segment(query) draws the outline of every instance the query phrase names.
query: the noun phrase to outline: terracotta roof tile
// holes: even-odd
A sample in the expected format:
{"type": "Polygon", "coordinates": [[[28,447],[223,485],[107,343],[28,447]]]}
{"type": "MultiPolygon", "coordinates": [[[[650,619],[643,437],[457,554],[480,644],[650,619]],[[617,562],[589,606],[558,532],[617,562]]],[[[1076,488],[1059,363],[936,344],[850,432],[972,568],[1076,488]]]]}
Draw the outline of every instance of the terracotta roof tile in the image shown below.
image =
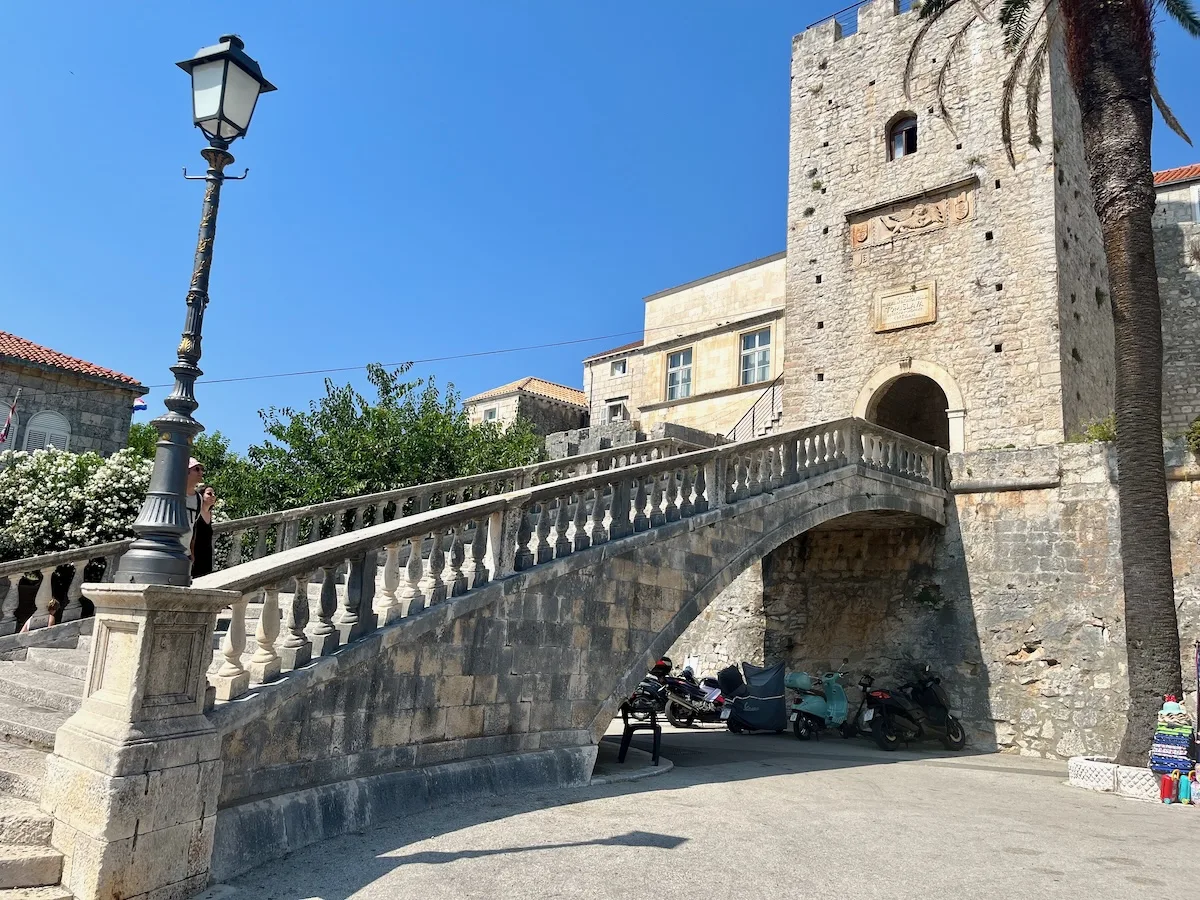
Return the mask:
{"type": "Polygon", "coordinates": [[[1153,177],[1155,186],[1161,186],[1174,183],[1196,180],[1200,180],[1200,163],[1192,164],[1161,171],[1155,172],[1153,177]]]}
{"type": "Polygon", "coordinates": [[[639,348],[644,345],[644,340],[640,339],[630,343],[619,346],[593,355],[585,358],[585,362],[601,358],[607,356],[639,348]]]}
{"type": "Polygon", "coordinates": [[[144,390],[140,382],[135,378],[59,352],[32,342],[7,332],[0,331],[0,360],[11,360],[49,367],[74,374],[118,383],[136,390],[144,390]]]}
{"type": "Polygon", "coordinates": [[[467,398],[466,402],[471,403],[494,398],[521,391],[561,402],[584,407],[588,407],[587,398],[583,391],[534,377],[527,377],[467,398]]]}

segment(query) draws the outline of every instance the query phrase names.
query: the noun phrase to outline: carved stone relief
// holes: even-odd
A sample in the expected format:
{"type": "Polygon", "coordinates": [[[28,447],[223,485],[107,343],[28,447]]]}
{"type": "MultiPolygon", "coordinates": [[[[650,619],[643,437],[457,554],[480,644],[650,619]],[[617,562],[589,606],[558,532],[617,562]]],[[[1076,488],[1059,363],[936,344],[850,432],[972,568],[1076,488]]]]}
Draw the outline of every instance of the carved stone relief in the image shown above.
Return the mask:
{"type": "MultiPolygon", "coordinates": [[[[928,233],[967,221],[973,217],[975,204],[975,189],[971,187],[945,194],[902,203],[858,214],[851,219],[849,230],[850,249],[857,251],[903,238],[928,233]]],[[[865,253],[860,260],[866,261],[865,253]]]]}

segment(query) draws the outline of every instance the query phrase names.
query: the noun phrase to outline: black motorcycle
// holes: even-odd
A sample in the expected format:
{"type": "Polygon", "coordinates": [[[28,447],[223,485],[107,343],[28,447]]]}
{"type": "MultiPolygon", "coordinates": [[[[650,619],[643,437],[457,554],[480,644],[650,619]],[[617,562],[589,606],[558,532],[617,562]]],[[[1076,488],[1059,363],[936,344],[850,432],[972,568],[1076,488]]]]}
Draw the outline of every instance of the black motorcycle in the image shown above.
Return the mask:
{"type": "Polygon", "coordinates": [[[915,682],[905,684],[898,690],[873,689],[874,679],[865,674],[858,684],[864,693],[854,720],[858,727],[868,730],[878,746],[885,751],[895,750],[901,743],[937,739],[950,751],[960,751],[966,746],[966,732],[960,721],[950,714],[948,698],[939,678],[926,666],[915,682]]]}
{"type": "Polygon", "coordinates": [[[665,675],[662,680],[667,693],[666,714],[669,722],[676,727],[689,727],[695,723],[717,723],[721,721],[721,712],[725,703],[721,690],[715,678],[707,677],[697,680],[691,668],[686,666],[678,676],[665,675]]]}

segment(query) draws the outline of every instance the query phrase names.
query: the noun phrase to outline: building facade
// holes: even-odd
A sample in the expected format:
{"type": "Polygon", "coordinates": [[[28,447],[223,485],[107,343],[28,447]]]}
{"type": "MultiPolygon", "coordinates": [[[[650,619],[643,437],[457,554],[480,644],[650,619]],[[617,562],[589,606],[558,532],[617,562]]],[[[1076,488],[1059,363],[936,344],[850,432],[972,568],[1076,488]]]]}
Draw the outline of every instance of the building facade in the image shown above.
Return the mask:
{"type": "Polygon", "coordinates": [[[8,333],[0,331],[0,429],[15,399],[17,403],[7,437],[0,450],[37,450],[52,447],[78,452],[94,451],[106,456],[127,445],[134,401],[148,390],[132,377],[61,353],[8,333]]]}
{"type": "Polygon", "coordinates": [[[1155,233],[1155,255],[1161,295],[1164,344],[1163,399],[1164,430],[1169,434],[1181,432],[1200,417],[1200,163],[1155,173],[1157,207],[1153,222],[1155,233]]]}
{"type": "Polygon", "coordinates": [[[588,407],[585,394],[577,389],[532,377],[527,377],[467,398],[464,403],[471,425],[490,421],[505,429],[519,418],[529,420],[536,434],[543,435],[575,429],[588,425],[588,407]]]}
{"type": "Polygon", "coordinates": [[[594,422],[633,421],[646,432],[665,422],[723,435],[733,428],[764,390],[783,374],[783,349],[786,343],[785,306],[785,255],[780,253],[645,297],[644,339],[584,360],[584,383],[594,422]]]}

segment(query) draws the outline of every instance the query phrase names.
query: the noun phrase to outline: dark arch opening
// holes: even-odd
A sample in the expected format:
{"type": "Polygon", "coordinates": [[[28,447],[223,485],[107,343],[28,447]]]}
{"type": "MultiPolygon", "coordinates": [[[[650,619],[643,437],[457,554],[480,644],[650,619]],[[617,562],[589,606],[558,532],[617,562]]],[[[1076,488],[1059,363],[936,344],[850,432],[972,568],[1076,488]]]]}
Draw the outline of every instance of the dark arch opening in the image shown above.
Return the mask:
{"type": "Polygon", "coordinates": [[[881,390],[880,395],[874,404],[874,413],[870,417],[877,425],[906,434],[919,440],[949,450],[949,421],[947,415],[948,403],[944,390],[933,380],[918,373],[899,377],[881,390]]]}

